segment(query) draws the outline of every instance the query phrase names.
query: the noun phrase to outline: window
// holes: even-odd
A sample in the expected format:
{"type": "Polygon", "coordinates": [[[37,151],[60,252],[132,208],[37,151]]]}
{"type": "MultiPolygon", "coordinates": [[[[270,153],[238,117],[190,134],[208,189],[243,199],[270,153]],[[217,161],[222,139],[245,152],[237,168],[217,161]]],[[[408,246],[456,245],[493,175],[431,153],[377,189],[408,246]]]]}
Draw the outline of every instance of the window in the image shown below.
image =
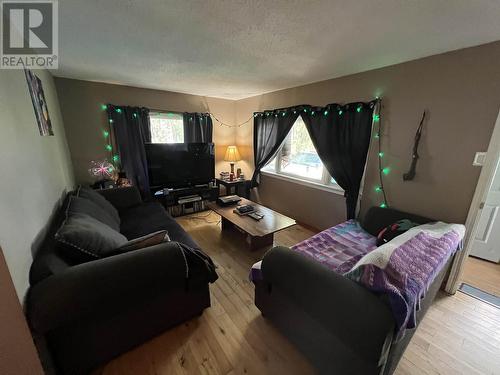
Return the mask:
{"type": "Polygon", "coordinates": [[[184,143],[184,136],[183,115],[179,113],[150,112],[151,140],[152,143],[184,143]]]}
{"type": "Polygon", "coordinates": [[[335,181],[329,174],[323,165],[315,149],[306,127],[301,117],[299,116],[285,140],[276,157],[267,165],[262,169],[265,171],[292,178],[315,183],[335,188],[341,189],[335,182],[335,181]]]}

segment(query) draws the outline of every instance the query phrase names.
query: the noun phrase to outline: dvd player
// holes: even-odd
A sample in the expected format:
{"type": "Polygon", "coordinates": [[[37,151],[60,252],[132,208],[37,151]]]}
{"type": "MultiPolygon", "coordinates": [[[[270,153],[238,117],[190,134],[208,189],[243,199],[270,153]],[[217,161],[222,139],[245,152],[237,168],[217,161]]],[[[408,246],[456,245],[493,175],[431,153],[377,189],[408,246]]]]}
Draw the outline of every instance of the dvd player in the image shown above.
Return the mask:
{"type": "Polygon", "coordinates": [[[202,200],[201,196],[197,195],[191,195],[187,196],[184,196],[179,198],[178,200],[178,204],[182,204],[199,201],[202,200]]]}
{"type": "Polygon", "coordinates": [[[219,197],[217,200],[217,204],[221,205],[222,206],[226,206],[236,204],[240,201],[241,201],[241,198],[239,196],[235,195],[231,195],[227,196],[219,197]]]}

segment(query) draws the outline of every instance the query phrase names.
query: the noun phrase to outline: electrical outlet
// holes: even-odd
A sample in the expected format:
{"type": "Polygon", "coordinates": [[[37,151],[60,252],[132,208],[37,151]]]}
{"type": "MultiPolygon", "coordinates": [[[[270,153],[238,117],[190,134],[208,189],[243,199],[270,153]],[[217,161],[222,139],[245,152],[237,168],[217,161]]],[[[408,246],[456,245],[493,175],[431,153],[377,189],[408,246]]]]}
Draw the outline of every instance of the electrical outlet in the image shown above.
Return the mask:
{"type": "Polygon", "coordinates": [[[473,162],[473,166],[484,166],[486,158],[486,152],[476,152],[473,162]]]}

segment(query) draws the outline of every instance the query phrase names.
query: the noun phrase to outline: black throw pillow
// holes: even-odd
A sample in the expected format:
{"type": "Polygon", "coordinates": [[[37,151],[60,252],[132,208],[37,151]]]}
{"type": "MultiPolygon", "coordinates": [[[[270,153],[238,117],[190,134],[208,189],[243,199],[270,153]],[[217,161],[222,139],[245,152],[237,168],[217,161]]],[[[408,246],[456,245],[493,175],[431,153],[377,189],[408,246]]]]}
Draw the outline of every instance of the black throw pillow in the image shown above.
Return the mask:
{"type": "Polygon", "coordinates": [[[71,214],[80,214],[80,213],[88,215],[101,222],[107,225],[117,231],[121,230],[120,229],[120,221],[117,222],[113,216],[99,205],[89,199],[84,198],[75,196],[71,196],[67,210],[71,214]]]}
{"type": "Polygon", "coordinates": [[[79,186],[76,196],[88,199],[92,201],[98,205],[110,215],[119,225],[120,223],[120,217],[117,209],[113,206],[114,205],[96,191],[94,190],[79,186]]]}
{"type": "Polygon", "coordinates": [[[118,248],[124,245],[128,242],[127,238],[117,231],[98,220],[90,216],[83,213],[73,213],[67,212],[67,217],[55,235],[56,244],[59,252],[66,258],[77,264],[82,263],[109,256],[118,248]]]}
{"type": "Polygon", "coordinates": [[[411,228],[420,225],[411,221],[407,219],[403,219],[396,222],[384,228],[378,233],[376,245],[380,246],[390,241],[396,237],[402,234],[411,228]]]}

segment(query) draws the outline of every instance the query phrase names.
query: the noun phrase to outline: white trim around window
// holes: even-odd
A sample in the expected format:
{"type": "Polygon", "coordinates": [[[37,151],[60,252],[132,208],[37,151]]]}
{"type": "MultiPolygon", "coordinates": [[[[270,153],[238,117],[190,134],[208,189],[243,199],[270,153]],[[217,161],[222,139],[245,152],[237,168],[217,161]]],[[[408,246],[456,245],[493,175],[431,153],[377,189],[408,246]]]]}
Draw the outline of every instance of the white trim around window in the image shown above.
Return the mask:
{"type": "Polygon", "coordinates": [[[339,186],[335,184],[331,184],[327,185],[319,181],[307,180],[302,177],[297,177],[292,175],[286,174],[282,172],[278,173],[268,170],[261,170],[261,175],[267,176],[278,179],[309,187],[315,189],[324,191],[344,196],[344,190],[339,186]]]}
{"type": "Polygon", "coordinates": [[[332,178],[317,155],[316,151],[313,151],[313,145],[308,132],[301,116],[299,116],[293,125],[292,128],[277,153],[276,157],[261,170],[262,174],[294,183],[337,194],[343,195],[344,191],[332,178]],[[289,161],[289,165],[306,166],[305,170],[288,168],[288,163],[283,166],[283,160],[289,161]],[[295,163],[293,158],[298,157],[295,163]],[[292,158],[290,161],[286,158],[292,158]]]}

